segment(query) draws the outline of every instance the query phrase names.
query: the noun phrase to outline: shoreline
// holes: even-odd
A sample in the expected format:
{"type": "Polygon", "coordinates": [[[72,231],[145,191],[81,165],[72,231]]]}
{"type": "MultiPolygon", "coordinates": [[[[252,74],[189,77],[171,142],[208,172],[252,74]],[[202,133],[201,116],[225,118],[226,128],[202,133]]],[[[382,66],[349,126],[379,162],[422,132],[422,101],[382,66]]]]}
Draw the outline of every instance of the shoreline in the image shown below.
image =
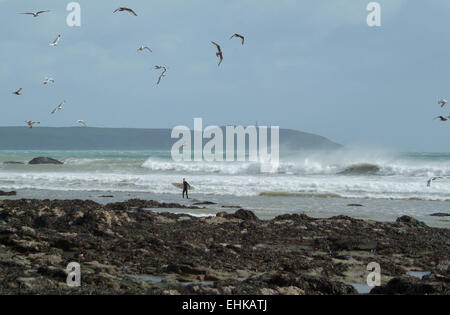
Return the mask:
{"type": "MultiPolygon", "coordinates": [[[[269,220],[283,214],[305,214],[314,218],[327,218],[339,215],[344,215],[357,219],[387,222],[394,222],[397,218],[405,215],[414,217],[432,227],[450,228],[450,216],[432,216],[436,213],[445,213],[449,215],[448,202],[435,202],[415,200],[413,201],[395,200],[363,199],[322,198],[310,197],[269,197],[253,196],[213,195],[197,192],[191,193],[189,200],[181,198],[181,189],[178,194],[174,193],[162,193],[100,190],[83,191],[68,191],[33,189],[16,189],[17,194],[12,196],[0,196],[0,199],[10,200],[29,199],[46,200],[44,199],[69,200],[75,199],[92,200],[103,205],[113,202],[123,202],[130,199],[157,200],[161,202],[179,204],[186,206],[205,200],[213,202],[188,213],[194,216],[214,216],[219,212],[229,209],[243,208],[254,212],[260,219],[269,220]]],[[[181,209],[172,208],[169,212],[182,213],[181,209]]],[[[14,189],[4,187],[0,189],[9,192],[14,189]]]]}
{"type": "Polygon", "coordinates": [[[282,214],[270,220],[261,220],[252,212],[244,209],[230,208],[211,216],[200,217],[164,212],[167,208],[196,209],[205,205],[192,206],[138,199],[102,204],[88,200],[47,200],[24,199],[20,200],[0,200],[0,294],[277,294],[358,294],[352,284],[365,285],[368,272],[365,267],[372,261],[380,263],[382,286],[374,289],[372,293],[425,294],[449,294],[449,274],[450,228],[431,228],[411,217],[403,216],[393,222],[380,222],[356,219],[341,215],[328,218],[311,218],[304,214],[282,214]],[[67,273],[64,268],[71,262],[78,262],[81,266],[81,288],[69,288],[66,283],[67,273]],[[421,280],[407,275],[409,271],[430,272],[421,280]],[[157,212],[143,209],[157,209],[157,212]]]}

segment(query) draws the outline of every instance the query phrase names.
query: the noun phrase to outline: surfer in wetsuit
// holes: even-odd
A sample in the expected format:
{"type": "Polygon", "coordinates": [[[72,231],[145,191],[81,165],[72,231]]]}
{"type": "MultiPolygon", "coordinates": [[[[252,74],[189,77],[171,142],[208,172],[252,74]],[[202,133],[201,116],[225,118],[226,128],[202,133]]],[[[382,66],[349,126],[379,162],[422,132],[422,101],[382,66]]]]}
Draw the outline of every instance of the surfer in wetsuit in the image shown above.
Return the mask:
{"type": "Polygon", "coordinates": [[[183,198],[184,200],[184,196],[186,192],[186,198],[189,199],[188,196],[188,189],[190,185],[189,184],[186,180],[187,179],[183,178],[183,198]]]}

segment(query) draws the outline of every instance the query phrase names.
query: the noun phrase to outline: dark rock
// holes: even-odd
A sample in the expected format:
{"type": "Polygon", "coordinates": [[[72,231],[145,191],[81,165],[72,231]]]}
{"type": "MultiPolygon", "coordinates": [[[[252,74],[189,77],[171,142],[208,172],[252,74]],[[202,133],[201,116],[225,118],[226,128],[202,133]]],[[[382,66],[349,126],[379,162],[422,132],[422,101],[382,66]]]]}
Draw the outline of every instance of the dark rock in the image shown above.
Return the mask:
{"type": "Polygon", "coordinates": [[[38,157],[33,159],[27,163],[31,165],[44,164],[56,164],[60,165],[64,163],[55,159],[47,157],[38,157]]]}
{"type": "Polygon", "coordinates": [[[280,215],[274,218],[274,221],[283,221],[287,220],[298,221],[309,221],[314,219],[310,217],[305,214],[301,213],[303,214],[286,214],[280,215]]]}
{"type": "Polygon", "coordinates": [[[0,196],[13,196],[17,195],[17,192],[15,191],[8,192],[2,191],[0,189],[0,196]]]}
{"type": "Polygon", "coordinates": [[[65,274],[64,269],[68,262],[78,261],[82,269],[82,287],[69,291],[75,294],[208,294],[246,295],[265,294],[356,294],[355,290],[341,281],[348,281],[347,273],[361,272],[361,266],[373,260],[381,263],[383,275],[401,279],[412,266],[432,272],[432,276],[417,280],[399,280],[401,285],[386,284],[383,292],[418,292],[417,294],[447,294],[449,285],[448,256],[450,249],[450,229],[421,226],[411,217],[402,217],[396,222],[381,222],[358,220],[345,216],[317,219],[301,214],[286,214],[271,220],[259,220],[252,211],[240,210],[235,213],[220,212],[216,218],[189,216],[185,214],[162,212],[166,209],[186,207],[178,204],[136,199],[105,205],[89,200],[9,200],[0,200],[0,294],[68,294],[64,288],[65,274]],[[142,275],[164,279],[160,282],[134,281],[142,275]]]}
{"type": "Polygon", "coordinates": [[[430,214],[430,216],[443,217],[445,217],[450,216],[450,214],[446,213],[432,213],[434,214],[430,214]]]}
{"type": "Polygon", "coordinates": [[[424,227],[428,226],[425,223],[418,220],[412,217],[408,216],[403,216],[398,218],[397,218],[396,222],[399,223],[403,223],[414,226],[420,226],[424,227]]]}
{"type": "Polygon", "coordinates": [[[23,165],[26,163],[14,161],[6,161],[4,162],[3,163],[3,164],[10,165],[23,165]]]}
{"type": "Polygon", "coordinates": [[[346,206],[351,207],[365,207],[361,204],[349,204],[346,206]]]}
{"type": "Polygon", "coordinates": [[[53,278],[55,278],[60,281],[65,281],[67,278],[68,273],[64,270],[59,268],[57,268],[50,266],[40,266],[37,271],[39,274],[53,278]]]}
{"type": "Polygon", "coordinates": [[[185,206],[180,204],[170,203],[162,203],[152,200],[129,199],[131,200],[122,202],[110,203],[105,206],[105,208],[113,210],[131,210],[135,209],[158,208],[164,208],[168,209],[173,208],[196,209],[200,208],[196,206],[185,206]]]}
{"type": "Polygon", "coordinates": [[[274,285],[278,287],[287,287],[292,286],[297,287],[305,291],[306,294],[330,294],[334,295],[353,294],[357,294],[357,291],[350,285],[345,284],[341,282],[327,280],[326,278],[314,276],[296,276],[290,273],[287,274],[283,273],[275,273],[277,274],[262,275],[261,280],[270,285],[274,285]]]}
{"type": "Polygon", "coordinates": [[[258,219],[256,215],[251,211],[242,209],[241,209],[232,214],[227,215],[227,217],[229,217],[239,219],[246,221],[257,221],[258,219]]]}
{"type": "Polygon", "coordinates": [[[386,285],[378,287],[373,288],[370,292],[370,294],[399,294],[414,295],[435,294],[442,293],[442,286],[438,285],[437,286],[429,283],[425,283],[418,279],[412,278],[394,278],[389,281],[386,285]]]}

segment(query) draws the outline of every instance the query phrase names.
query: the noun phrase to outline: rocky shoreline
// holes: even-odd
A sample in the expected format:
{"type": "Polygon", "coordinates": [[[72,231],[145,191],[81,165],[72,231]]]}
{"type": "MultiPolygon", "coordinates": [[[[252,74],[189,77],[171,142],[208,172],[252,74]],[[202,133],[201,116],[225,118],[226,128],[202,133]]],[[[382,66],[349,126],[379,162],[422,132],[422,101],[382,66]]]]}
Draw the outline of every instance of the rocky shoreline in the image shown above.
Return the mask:
{"type": "Polygon", "coordinates": [[[175,208],[198,209],[195,205],[190,207],[136,199],[103,205],[87,200],[0,200],[0,294],[358,294],[352,284],[364,284],[369,273],[365,267],[372,261],[381,265],[382,286],[372,289],[372,294],[449,294],[450,273],[449,269],[450,229],[432,228],[406,215],[393,222],[380,222],[359,220],[344,216],[321,219],[312,218],[305,215],[282,215],[270,220],[260,220],[251,211],[231,209],[211,217],[195,217],[185,214],[166,213],[164,209],[175,208]],[[71,261],[81,264],[81,287],[71,288],[66,285],[67,272],[66,267],[71,261]],[[430,272],[421,279],[406,275],[409,270],[430,272]]]}

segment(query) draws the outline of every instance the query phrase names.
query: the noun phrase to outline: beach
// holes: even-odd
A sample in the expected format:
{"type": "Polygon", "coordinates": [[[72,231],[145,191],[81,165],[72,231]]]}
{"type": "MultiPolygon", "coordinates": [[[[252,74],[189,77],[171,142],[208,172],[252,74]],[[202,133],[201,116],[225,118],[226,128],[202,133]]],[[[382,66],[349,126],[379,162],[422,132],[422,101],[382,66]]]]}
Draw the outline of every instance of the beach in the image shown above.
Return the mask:
{"type": "Polygon", "coordinates": [[[18,150],[0,151],[0,190],[17,192],[16,199],[89,199],[100,203],[124,201],[135,198],[190,205],[191,201],[183,200],[179,189],[171,183],[181,183],[183,177],[196,188],[191,194],[191,198],[211,201],[220,204],[201,211],[191,211],[192,215],[213,215],[221,211],[221,205],[238,206],[253,211],[260,219],[271,219],[286,213],[302,213],[313,217],[324,218],[340,215],[346,215],[354,218],[384,221],[394,221],[402,215],[412,216],[432,227],[450,227],[450,218],[429,216],[434,213],[448,213],[450,201],[449,179],[438,179],[427,188],[427,180],[433,176],[450,176],[450,153],[394,153],[383,150],[348,150],[329,152],[287,152],[281,156],[279,167],[271,172],[262,172],[260,163],[244,162],[173,162],[169,151],[34,151],[18,150]],[[29,160],[40,156],[48,156],[61,161],[64,165],[28,165],[29,160]],[[8,164],[14,162],[24,164],[8,164]],[[347,205],[362,205],[357,207],[347,205]]]}
{"type": "Polygon", "coordinates": [[[381,294],[448,294],[450,238],[450,230],[445,228],[433,228],[411,217],[403,216],[392,222],[378,222],[371,220],[358,220],[343,215],[321,220],[301,214],[284,214],[270,220],[261,220],[253,212],[242,209],[227,209],[212,216],[197,217],[185,214],[169,213],[167,209],[182,209],[188,213],[208,206],[210,202],[200,202],[190,206],[135,199],[124,202],[101,204],[87,200],[22,200],[0,200],[0,294],[225,294],[229,295],[240,294],[354,294],[371,292],[381,294]],[[381,267],[381,286],[373,289],[367,286],[367,264],[377,262],[381,267]],[[71,261],[81,265],[81,287],[68,287],[66,267],[71,261]]]}
{"type": "Polygon", "coordinates": [[[0,294],[254,294],[448,294],[450,239],[448,204],[450,197],[446,181],[437,181],[427,188],[426,179],[432,175],[446,175],[450,154],[424,153],[409,154],[357,158],[341,153],[333,157],[316,154],[281,160],[281,167],[273,173],[261,172],[257,164],[245,163],[172,162],[166,151],[0,151],[0,294]],[[81,267],[81,287],[69,287],[66,282],[69,272],[66,268],[73,261],[81,267]],[[368,264],[373,262],[380,265],[381,286],[373,288],[367,285],[368,264]],[[185,177],[193,187],[188,200],[182,198],[180,189],[173,185],[185,177]],[[64,163],[29,165],[29,161],[38,156],[50,156],[64,163]]]}

